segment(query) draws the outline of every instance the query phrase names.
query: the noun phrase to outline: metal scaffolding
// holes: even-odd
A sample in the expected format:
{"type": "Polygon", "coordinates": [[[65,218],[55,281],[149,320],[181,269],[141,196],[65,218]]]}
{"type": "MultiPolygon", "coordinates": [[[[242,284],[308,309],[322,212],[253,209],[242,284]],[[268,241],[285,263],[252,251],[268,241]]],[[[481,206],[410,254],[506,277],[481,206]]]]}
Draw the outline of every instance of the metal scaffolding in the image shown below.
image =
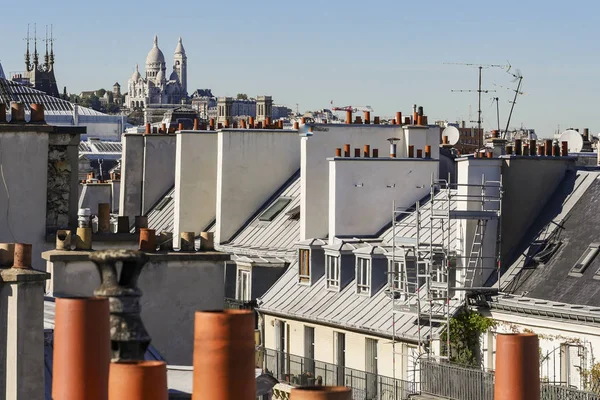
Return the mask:
{"type": "MultiPolygon", "coordinates": [[[[481,184],[461,184],[451,183],[450,179],[435,179],[432,175],[429,200],[423,204],[417,203],[414,208],[402,209],[393,204],[391,258],[388,270],[388,292],[392,302],[393,348],[396,355],[396,313],[411,313],[416,315],[418,330],[418,355],[432,357],[434,324],[443,329],[449,326],[451,316],[456,308],[465,305],[469,294],[496,292],[500,291],[500,263],[502,182],[489,180],[482,176],[481,184]],[[495,271],[497,275],[497,287],[484,287],[485,281],[495,271]],[[421,330],[429,324],[429,334],[425,337],[421,330]],[[485,239],[490,236],[496,240],[485,239]]],[[[450,335],[447,335],[446,355],[438,358],[450,359],[450,335]]]]}

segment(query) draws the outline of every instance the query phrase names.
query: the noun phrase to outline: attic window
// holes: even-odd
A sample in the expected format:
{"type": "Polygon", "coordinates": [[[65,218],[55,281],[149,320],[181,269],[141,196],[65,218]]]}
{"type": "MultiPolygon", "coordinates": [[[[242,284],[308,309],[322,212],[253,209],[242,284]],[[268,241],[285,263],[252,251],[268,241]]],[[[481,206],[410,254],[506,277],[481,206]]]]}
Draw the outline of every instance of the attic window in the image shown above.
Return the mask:
{"type": "Polygon", "coordinates": [[[283,197],[279,199],[258,217],[259,221],[271,221],[291,202],[291,198],[285,198],[283,197]]]}
{"type": "Polygon", "coordinates": [[[326,255],[326,263],[327,285],[327,289],[332,289],[339,290],[340,284],[340,256],[326,255]]]}
{"type": "Polygon", "coordinates": [[[571,269],[569,273],[570,276],[581,277],[589,265],[593,260],[599,251],[600,245],[599,243],[591,243],[588,247],[583,253],[582,255],[571,269]]]}
{"type": "Polygon", "coordinates": [[[288,216],[290,220],[299,220],[300,218],[300,206],[296,206],[287,212],[286,215],[288,216]]]}
{"type": "Polygon", "coordinates": [[[357,258],[356,271],[356,287],[357,293],[362,294],[370,294],[371,278],[371,260],[362,258],[357,258]]]}
{"type": "Polygon", "coordinates": [[[172,196],[165,196],[157,205],[155,208],[158,211],[162,211],[167,204],[172,200],[172,196]]]}

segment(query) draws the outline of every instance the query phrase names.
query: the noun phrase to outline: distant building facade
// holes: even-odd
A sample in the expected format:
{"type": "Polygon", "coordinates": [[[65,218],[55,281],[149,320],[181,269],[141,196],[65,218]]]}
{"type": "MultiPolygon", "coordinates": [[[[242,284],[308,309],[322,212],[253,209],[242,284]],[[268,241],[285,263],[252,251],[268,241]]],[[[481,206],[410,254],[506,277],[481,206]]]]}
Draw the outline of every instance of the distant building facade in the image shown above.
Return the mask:
{"type": "Polygon", "coordinates": [[[166,65],[164,55],[158,46],[158,36],[154,37],[154,45],[148,54],[146,60],[145,77],[142,77],[137,66],[133,74],[128,82],[128,94],[126,97],[126,106],[133,108],[142,108],[154,104],[180,104],[187,99],[187,57],[180,37],[175,50],[173,71],[167,80],[166,74],[166,65]]]}

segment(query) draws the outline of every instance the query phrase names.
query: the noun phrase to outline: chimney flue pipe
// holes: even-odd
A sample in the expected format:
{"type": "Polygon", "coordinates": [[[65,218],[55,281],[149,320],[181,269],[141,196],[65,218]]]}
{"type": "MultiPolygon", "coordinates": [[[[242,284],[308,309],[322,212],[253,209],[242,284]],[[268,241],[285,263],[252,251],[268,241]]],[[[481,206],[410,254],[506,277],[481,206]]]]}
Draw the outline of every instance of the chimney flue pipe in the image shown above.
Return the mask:
{"type": "Polygon", "coordinates": [[[552,154],[552,141],[551,139],[547,139],[546,138],[544,147],[545,149],[545,155],[547,156],[551,156],[552,154]]]}
{"type": "Polygon", "coordinates": [[[345,144],[344,147],[344,157],[350,157],[350,144],[345,144]]]}
{"type": "Polygon", "coordinates": [[[522,143],[521,139],[515,139],[514,143],[515,149],[515,155],[519,156],[522,155],[522,143]]]}
{"type": "Polygon", "coordinates": [[[497,341],[495,373],[494,396],[494,400],[540,400],[540,395],[539,352],[539,343],[538,336],[534,334],[497,334],[497,341]]]}

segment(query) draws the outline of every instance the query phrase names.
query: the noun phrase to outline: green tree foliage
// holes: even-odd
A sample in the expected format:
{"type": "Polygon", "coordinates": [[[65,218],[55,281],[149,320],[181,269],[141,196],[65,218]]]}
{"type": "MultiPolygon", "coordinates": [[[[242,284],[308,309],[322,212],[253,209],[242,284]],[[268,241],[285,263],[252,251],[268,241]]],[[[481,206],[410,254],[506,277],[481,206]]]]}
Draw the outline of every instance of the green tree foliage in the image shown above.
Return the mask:
{"type": "Polygon", "coordinates": [[[243,100],[248,100],[248,95],[244,93],[238,93],[236,97],[236,99],[243,100]]]}
{"type": "Polygon", "coordinates": [[[478,360],[479,340],[480,336],[494,326],[495,322],[491,319],[485,317],[476,311],[468,309],[464,309],[450,320],[449,329],[441,335],[442,345],[442,354],[447,354],[447,335],[449,330],[450,334],[450,361],[470,366],[477,366],[478,360]]]}
{"type": "Polygon", "coordinates": [[[102,97],[106,94],[106,90],[104,89],[100,89],[96,91],[96,96],[101,97],[102,97]]]}
{"type": "Polygon", "coordinates": [[[102,105],[98,97],[99,96],[91,95],[83,100],[80,104],[85,107],[91,108],[97,111],[102,111],[102,105]]]}

